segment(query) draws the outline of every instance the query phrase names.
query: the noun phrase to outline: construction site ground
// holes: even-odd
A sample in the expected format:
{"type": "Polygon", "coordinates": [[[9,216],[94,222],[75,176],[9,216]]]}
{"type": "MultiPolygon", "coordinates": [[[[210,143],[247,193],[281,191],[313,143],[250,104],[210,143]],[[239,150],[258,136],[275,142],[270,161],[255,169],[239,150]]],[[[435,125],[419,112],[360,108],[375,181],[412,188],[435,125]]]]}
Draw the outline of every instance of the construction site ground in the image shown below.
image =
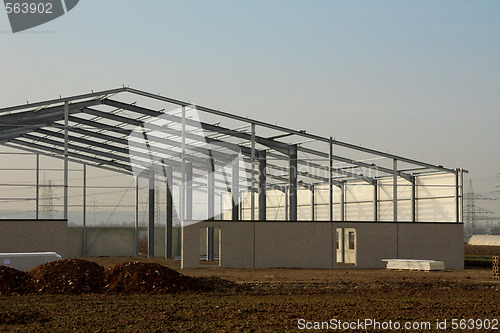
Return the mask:
{"type": "MultiPolygon", "coordinates": [[[[89,262],[68,261],[65,267],[82,265],[92,270],[92,276],[103,280],[102,289],[91,288],[79,294],[77,289],[59,288],[53,277],[40,268],[32,272],[38,282],[25,291],[0,296],[0,331],[85,331],[100,332],[117,331],[216,332],[257,331],[307,331],[309,327],[321,327],[335,330],[333,324],[343,322],[379,323],[382,331],[390,331],[387,325],[404,325],[408,322],[415,327],[414,331],[443,331],[442,324],[446,319],[446,331],[451,331],[453,321],[457,325],[474,325],[475,331],[483,331],[486,324],[491,328],[500,318],[500,280],[493,279],[491,267],[469,267],[464,270],[447,270],[443,272],[389,271],[382,269],[222,269],[216,266],[207,266],[201,269],[180,269],[179,261],[160,259],[103,257],[86,259],[108,269],[103,273],[89,262]],[[172,279],[170,285],[154,279],[165,275],[172,279]],[[137,261],[144,263],[154,263],[159,265],[125,264],[137,261]],[[167,267],[183,274],[178,275],[167,267]]],[[[369,327],[357,325],[347,331],[377,331],[376,327],[369,327]]],[[[71,277],[69,284],[78,285],[78,275],[68,273],[71,277]]],[[[458,331],[470,331],[470,326],[458,326],[458,331]]],[[[13,277],[13,272],[5,272],[4,277],[13,277]]]]}

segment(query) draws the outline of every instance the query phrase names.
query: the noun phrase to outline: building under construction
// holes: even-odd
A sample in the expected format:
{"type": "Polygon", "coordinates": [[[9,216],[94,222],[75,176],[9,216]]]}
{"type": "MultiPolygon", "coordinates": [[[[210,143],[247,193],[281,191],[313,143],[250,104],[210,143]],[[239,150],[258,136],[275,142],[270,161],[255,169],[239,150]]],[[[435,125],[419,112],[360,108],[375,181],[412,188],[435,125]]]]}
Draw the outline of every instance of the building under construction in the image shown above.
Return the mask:
{"type": "MultiPolygon", "coordinates": [[[[35,197],[28,202],[33,203],[35,218],[29,221],[2,221],[0,227],[8,225],[13,235],[30,235],[26,241],[18,241],[16,250],[47,251],[51,244],[68,244],[65,256],[139,255],[141,232],[147,237],[147,255],[181,259],[183,267],[197,267],[201,258],[210,261],[217,259],[220,266],[249,268],[272,267],[384,267],[383,259],[390,258],[443,260],[448,268],[463,268],[463,170],[436,165],[312,134],[307,129],[295,130],[226,112],[130,88],[116,89],[44,101],[0,109],[0,143],[9,149],[8,154],[31,154],[36,157],[35,197]],[[131,226],[87,225],[93,204],[88,201],[87,173],[89,169],[125,175],[135,180],[135,210],[130,213],[131,226]],[[51,216],[48,207],[53,197],[47,194],[48,183],[40,178],[39,161],[40,157],[63,160],[60,202],[61,213],[59,241],[53,231],[44,233],[42,217],[51,216]],[[147,192],[146,226],[139,224],[139,183],[147,192]],[[70,210],[82,207],[82,222],[72,227],[70,210]],[[71,184],[71,166],[81,165],[81,176],[78,185],[71,184]],[[71,188],[78,188],[79,205],[71,205],[71,188]]],[[[12,251],[13,242],[2,241],[2,251],[12,251]]],[[[117,205],[114,210],[126,209],[117,205]]]]}

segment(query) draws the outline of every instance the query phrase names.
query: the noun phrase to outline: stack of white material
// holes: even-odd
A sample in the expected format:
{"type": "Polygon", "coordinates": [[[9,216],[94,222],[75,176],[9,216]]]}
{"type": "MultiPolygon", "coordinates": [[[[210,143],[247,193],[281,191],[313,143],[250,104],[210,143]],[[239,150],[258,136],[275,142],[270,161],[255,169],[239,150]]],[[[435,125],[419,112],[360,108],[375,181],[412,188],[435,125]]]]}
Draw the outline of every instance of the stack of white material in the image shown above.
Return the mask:
{"type": "Polygon", "coordinates": [[[58,260],[63,258],[55,252],[34,252],[32,253],[0,253],[0,265],[1,265],[17,269],[23,271],[27,271],[37,266],[48,262],[58,260]]]}
{"type": "Polygon", "coordinates": [[[412,270],[433,271],[443,271],[445,267],[443,261],[427,260],[403,259],[382,259],[387,262],[387,269],[404,270],[412,270]]]}

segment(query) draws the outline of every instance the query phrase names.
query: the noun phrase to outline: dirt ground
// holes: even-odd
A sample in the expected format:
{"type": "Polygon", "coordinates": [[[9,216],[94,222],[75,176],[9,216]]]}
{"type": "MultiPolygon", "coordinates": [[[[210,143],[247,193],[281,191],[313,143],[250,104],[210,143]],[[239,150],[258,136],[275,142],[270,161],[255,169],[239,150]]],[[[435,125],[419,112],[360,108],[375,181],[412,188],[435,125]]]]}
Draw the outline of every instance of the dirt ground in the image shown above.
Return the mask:
{"type": "MultiPolygon", "coordinates": [[[[214,267],[180,270],[179,261],[159,259],[139,259],[145,263],[152,262],[166,266],[191,277],[212,278],[212,283],[218,283],[224,286],[210,291],[194,291],[153,295],[130,294],[32,295],[0,297],[0,331],[88,331],[97,332],[120,331],[208,332],[265,331],[272,332],[305,331],[299,328],[320,327],[327,328],[326,324],[338,324],[338,320],[348,323],[372,319],[372,326],[355,326],[347,331],[391,331],[385,328],[410,324],[419,329],[405,331],[451,331],[453,319],[455,324],[472,325],[476,328],[487,323],[493,324],[500,319],[500,280],[493,280],[491,269],[471,269],[437,272],[388,271],[381,269],[261,269],[257,270],[225,269],[214,267]],[[437,320],[443,325],[444,319],[446,330],[437,330],[437,320]],[[459,320],[477,319],[474,323],[459,320]]],[[[90,260],[106,268],[125,262],[137,261],[137,258],[94,258],[90,260]]],[[[465,325],[463,330],[457,325],[459,331],[469,331],[465,325]]],[[[489,331],[482,328],[474,331],[489,331]]],[[[330,330],[335,331],[334,326],[329,326],[330,330]]]]}
{"type": "Polygon", "coordinates": [[[464,255],[475,255],[500,256],[500,246],[487,246],[469,245],[465,244],[467,245],[464,245],[464,255]]]}

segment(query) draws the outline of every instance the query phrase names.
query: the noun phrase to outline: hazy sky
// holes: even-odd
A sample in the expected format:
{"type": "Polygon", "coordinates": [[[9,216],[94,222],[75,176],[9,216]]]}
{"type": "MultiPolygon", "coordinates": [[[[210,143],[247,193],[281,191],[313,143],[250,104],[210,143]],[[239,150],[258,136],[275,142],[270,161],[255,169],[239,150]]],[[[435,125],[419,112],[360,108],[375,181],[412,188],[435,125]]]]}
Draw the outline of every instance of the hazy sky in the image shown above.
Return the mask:
{"type": "Polygon", "coordinates": [[[468,169],[478,191],[492,191],[500,182],[495,178],[500,171],[500,109],[500,1],[196,1],[82,0],[73,10],[56,20],[23,33],[12,34],[5,10],[0,9],[0,75],[1,107],[17,104],[126,85],[257,119],[336,138],[345,141],[453,168],[460,167],[468,169]]]}

